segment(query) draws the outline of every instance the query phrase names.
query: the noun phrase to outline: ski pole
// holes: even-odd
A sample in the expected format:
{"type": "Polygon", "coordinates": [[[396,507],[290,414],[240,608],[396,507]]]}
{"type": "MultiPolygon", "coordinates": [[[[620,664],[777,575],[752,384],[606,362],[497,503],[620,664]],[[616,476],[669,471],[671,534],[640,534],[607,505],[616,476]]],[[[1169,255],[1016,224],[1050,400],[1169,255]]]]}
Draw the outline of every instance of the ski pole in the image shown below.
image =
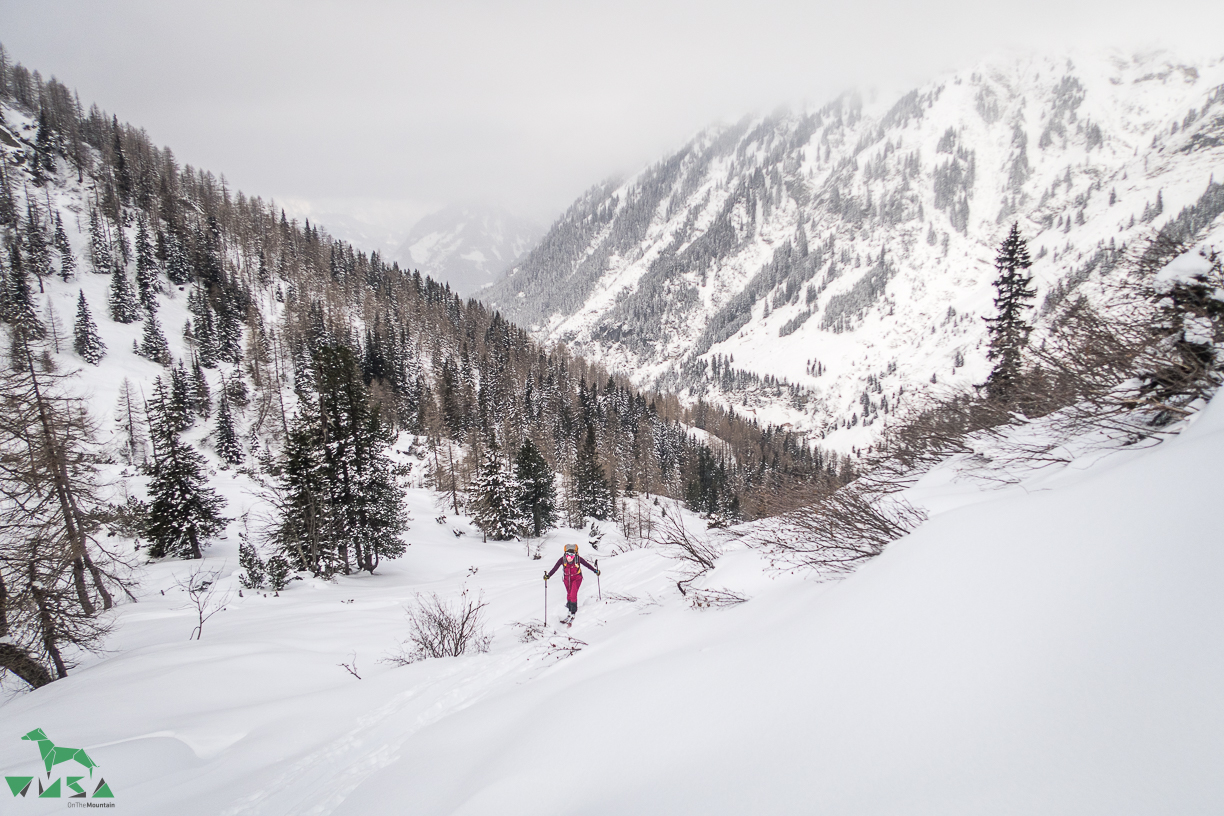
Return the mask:
{"type": "Polygon", "coordinates": [[[599,594],[599,600],[602,601],[602,594],[601,587],[600,574],[598,565],[599,563],[598,559],[595,560],[595,565],[597,573],[597,587],[599,594]]]}
{"type": "Polygon", "coordinates": [[[544,626],[547,627],[547,585],[547,577],[545,577],[544,582],[544,598],[545,602],[544,613],[544,626]]]}

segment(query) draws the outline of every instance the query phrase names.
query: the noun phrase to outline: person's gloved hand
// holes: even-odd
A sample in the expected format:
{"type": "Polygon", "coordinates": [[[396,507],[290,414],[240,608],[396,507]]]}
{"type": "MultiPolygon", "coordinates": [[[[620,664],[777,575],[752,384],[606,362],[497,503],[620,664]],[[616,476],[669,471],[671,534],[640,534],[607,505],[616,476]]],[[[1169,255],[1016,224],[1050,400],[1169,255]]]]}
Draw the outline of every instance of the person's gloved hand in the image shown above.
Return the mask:
{"type": "Polygon", "coordinates": [[[544,574],[544,579],[546,582],[549,578],[550,577],[547,571],[545,571],[544,574]]]}
{"type": "Polygon", "coordinates": [[[599,569],[595,569],[595,572],[597,576],[601,575],[601,573],[599,569]]]}

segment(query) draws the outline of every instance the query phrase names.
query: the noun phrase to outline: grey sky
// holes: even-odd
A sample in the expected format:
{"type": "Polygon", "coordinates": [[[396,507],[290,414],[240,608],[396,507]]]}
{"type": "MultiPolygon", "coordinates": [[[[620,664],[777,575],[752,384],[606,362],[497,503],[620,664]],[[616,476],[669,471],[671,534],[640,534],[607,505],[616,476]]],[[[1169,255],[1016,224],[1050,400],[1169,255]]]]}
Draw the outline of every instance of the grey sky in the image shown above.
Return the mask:
{"type": "Polygon", "coordinates": [[[488,201],[546,221],[591,184],[613,173],[630,172],[677,147],[704,125],[785,104],[822,103],[850,85],[906,88],[1001,48],[1051,49],[1072,46],[1166,47],[1192,54],[1223,53],[1224,4],[1213,0],[997,3],[963,0],[936,3],[866,2],[530,2],[226,2],[0,0],[0,38],[13,58],[61,81],[174,149],[180,160],[218,172],[246,192],[297,202],[300,209],[404,222],[452,201],[488,201]]]}

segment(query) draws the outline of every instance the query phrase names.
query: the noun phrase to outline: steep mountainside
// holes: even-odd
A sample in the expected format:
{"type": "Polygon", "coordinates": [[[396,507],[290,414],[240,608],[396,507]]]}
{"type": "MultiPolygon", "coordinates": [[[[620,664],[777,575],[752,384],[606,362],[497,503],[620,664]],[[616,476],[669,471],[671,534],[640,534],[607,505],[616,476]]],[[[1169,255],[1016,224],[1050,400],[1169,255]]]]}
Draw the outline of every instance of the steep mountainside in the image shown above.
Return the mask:
{"type": "Polygon", "coordinates": [[[394,258],[405,267],[417,269],[447,283],[456,291],[465,296],[472,295],[493,282],[536,243],[543,231],[539,225],[498,208],[469,205],[453,205],[423,218],[413,226],[394,258]]]}
{"type": "Polygon", "coordinates": [[[867,444],[901,395],[942,383],[979,383],[987,372],[984,317],[992,313],[995,248],[1014,220],[1029,240],[1042,314],[1077,288],[1089,292],[1109,275],[1126,250],[1189,206],[1177,229],[1203,231],[1224,208],[1224,191],[1213,174],[1224,162],[1224,63],[1184,64],[1159,53],[1140,57],[1032,58],[987,64],[907,93],[887,108],[849,94],[818,110],[757,118],[709,129],[668,158],[626,182],[598,185],[577,201],[527,257],[484,297],[509,318],[647,383],[730,404],[770,422],[791,423],[842,449],[867,444]]]}

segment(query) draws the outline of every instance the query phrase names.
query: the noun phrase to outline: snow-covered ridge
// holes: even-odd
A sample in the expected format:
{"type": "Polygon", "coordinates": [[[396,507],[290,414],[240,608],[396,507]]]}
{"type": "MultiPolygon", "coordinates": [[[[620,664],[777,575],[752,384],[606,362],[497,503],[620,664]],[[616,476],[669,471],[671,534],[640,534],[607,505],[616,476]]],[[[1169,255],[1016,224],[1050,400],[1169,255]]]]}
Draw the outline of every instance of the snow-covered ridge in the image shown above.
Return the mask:
{"type": "Polygon", "coordinates": [[[1036,260],[1033,271],[1040,298],[1052,306],[1077,288],[1086,293],[1118,262],[1121,252],[1204,195],[1224,162],[1224,62],[1183,63],[1160,53],[1137,56],[1037,57],[991,62],[915,89],[885,109],[849,94],[818,110],[751,119],[705,131],[677,153],[620,185],[596,188],[573,206],[527,258],[484,296],[511,318],[647,383],[730,404],[764,421],[793,424],[843,449],[870,444],[880,419],[904,392],[982,381],[987,372],[982,317],[991,313],[994,249],[1012,221],[1018,221],[1036,260]]]}

